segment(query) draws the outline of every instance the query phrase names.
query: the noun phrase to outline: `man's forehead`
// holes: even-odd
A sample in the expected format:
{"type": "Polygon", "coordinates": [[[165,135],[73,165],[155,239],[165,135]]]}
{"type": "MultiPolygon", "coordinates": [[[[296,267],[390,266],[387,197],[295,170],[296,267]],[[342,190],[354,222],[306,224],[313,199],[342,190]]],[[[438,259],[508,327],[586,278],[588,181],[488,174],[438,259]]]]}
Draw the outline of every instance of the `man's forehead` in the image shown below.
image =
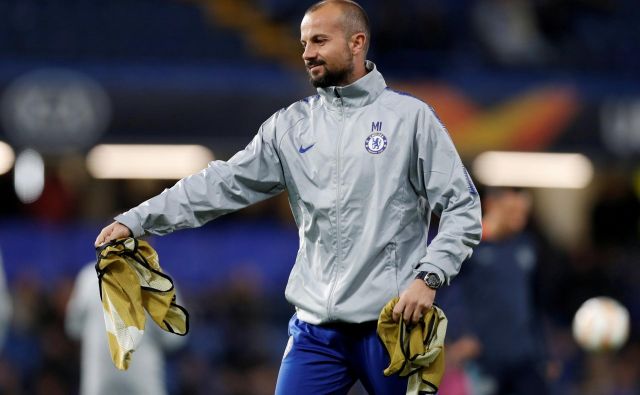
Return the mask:
{"type": "Polygon", "coordinates": [[[342,14],[338,7],[331,5],[327,5],[305,15],[301,23],[301,34],[310,34],[312,35],[333,32],[337,30],[343,30],[342,22],[342,14]]]}

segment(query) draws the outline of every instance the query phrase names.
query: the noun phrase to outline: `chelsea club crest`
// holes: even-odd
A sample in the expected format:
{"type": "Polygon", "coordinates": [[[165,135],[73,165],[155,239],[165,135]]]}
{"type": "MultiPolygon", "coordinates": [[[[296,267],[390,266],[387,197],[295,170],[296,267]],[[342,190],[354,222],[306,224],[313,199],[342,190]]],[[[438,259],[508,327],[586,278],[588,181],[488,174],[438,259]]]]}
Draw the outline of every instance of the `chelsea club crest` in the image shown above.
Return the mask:
{"type": "Polygon", "coordinates": [[[381,133],[373,133],[367,137],[365,141],[365,147],[369,153],[374,154],[380,154],[386,149],[387,145],[387,139],[385,135],[381,133]]]}

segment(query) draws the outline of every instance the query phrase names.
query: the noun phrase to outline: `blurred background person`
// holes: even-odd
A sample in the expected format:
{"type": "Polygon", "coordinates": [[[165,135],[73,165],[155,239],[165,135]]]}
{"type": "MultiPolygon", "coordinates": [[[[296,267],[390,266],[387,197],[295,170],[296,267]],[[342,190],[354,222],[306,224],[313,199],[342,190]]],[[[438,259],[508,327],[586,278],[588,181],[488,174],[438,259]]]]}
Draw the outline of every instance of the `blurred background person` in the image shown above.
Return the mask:
{"type": "MultiPolygon", "coordinates": [[[[482,195],[483,207],[483,241],[455,282],[441,293],[440,303],[450,318],[452,330],[448,334],[450,341],[446,355],[452,362],[453,367],[472,361],[477,370],[472,373],[470,386],[475,394],[508,395],[549,394],[545,376],[545,346],[543,341],[539,307],[536,303],[535,296],[537,286],[534,281],[537,262],[537,253],[535,243],[531,235],[524,231],[528,221],[532,203],[530,193],[522,189],[501,187],[486,188],[482,195]]],[[[446,387],[441,390],[443,395],[449,394],[446,387]]]]}
{"type": "Polygon", "coordinates": [[[143,338],[132,357],[130,367],[125,371],[120,371],[114,366],[109,349],[105,327],[103,307],[100,299],[97,275],[93,263],[89,263],[78,274],[68,305],[65,324],[68,335],[81,342],[80,389],[80,395],[143,394],[168,394],[165,371],[165,353],[176,350],[184,345],[186,338],[165,332],[161,329],[148,317],[143,338]]]}
{"type": "Polygon", "coordinates": [[[3,258],[2,257],[2,252],[0,249],[0,350],[2,350],[11,321],[12,313],[12,301],[8,287],[5,274],[3,258]]]}

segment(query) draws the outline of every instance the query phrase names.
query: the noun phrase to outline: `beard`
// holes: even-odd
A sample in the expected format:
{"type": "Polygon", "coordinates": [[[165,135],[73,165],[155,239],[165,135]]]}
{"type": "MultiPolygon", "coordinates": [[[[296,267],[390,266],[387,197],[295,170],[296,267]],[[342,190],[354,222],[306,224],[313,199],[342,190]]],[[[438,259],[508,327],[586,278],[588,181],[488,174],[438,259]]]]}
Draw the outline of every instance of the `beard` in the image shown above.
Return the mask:
{"type": "Polygon", "coordinates": [[[324,69],[324,73],[316,77],[314,77],[309,71],[310,83],[317,88],[324,88],[332,86],[343,86],[349,81],[349,77],[352,73],[354,68],[353,61],[349,62],[344,66],[333,70],[327,67],[324,61],[315,62],[307,64],[308,67],[317,65],[321,65],[324,69]]]}

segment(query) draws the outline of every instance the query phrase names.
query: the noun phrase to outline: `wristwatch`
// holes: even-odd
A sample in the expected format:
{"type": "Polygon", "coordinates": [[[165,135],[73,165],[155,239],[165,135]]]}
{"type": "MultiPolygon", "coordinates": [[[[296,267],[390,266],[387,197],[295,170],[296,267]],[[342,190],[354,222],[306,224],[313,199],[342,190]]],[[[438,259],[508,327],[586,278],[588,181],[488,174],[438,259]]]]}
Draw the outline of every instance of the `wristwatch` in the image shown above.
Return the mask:
{"type": "Polygon", "coordinates": [[[433,272],[422,271],[424,272],[419,272],[417,276],[414,278],[423,280],[429,288],[431,288],[435,290],[441,287],[442,285],[442,281],[439,276],[439,275],[433,272]]]}

